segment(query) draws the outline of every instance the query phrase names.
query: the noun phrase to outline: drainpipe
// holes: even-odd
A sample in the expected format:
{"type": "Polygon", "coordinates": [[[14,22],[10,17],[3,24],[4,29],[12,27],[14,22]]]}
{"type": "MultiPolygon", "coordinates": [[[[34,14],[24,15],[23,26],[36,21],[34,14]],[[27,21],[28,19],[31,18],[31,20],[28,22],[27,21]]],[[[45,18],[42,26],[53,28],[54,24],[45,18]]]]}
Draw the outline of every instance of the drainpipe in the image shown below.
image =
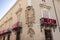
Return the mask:
{"type": "Polygon", "coordinates": [[[57,13],[56,9],[54,0],[52,0],[54,9],[56,17],[57,22],[57,26],[59,26],[59,22],[57,13]]]}

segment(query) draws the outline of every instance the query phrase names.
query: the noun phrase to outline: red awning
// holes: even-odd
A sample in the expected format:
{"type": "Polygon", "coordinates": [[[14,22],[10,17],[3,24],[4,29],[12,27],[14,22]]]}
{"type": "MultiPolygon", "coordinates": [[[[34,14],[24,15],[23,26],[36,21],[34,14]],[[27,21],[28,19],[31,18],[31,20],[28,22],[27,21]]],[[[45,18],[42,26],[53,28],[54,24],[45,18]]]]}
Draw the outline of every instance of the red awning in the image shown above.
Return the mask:
{"type": "Polygon", "coordinates": [[[42,19],[43,24],[46,24],[57,25],[56,20],[54,19],[46,18],[42,18],[43,20],[42,19]]]}
{"type": "Polygon", "coordinates": [[[3,31],[0,31],[0,35],[3,34],[3,31]]]}
{"type": "Polygon", "coordinates": [[[8,29],[4,29],[6,30],[3,30],[3,34],[4,33],[8,32],[8,29]]]}
{"type": "Polygon", "coordinates": [[[0,35],[4,35],[8,33],[10,33],[9,28],[7,29],[3,29],[5,30],[0,31],[0,35]]]}
{"type": "Polygon", "coordinates": [[[13,29],[17,27],[18,27],[19,22],[17,22],[13,24],[12,27],[13,29]]]}

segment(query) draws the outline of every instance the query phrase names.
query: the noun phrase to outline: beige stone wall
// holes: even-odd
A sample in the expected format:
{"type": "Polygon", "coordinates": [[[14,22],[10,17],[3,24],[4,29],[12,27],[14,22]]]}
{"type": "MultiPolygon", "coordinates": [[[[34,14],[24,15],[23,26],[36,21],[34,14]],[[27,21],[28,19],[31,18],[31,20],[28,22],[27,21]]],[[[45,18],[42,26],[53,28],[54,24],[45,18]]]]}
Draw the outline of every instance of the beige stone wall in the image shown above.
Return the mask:
{"type": "MultiPolygon", "coordinates": [[[[40,26],[40,18],[42,18],[43,17],[43,15],[41,11],[45,9],[48,10],[49,13],[49,18],[56,19],[56,15],[55,15],[54,7],[53,6],[52,0],[46,0],[46,2],[42,2],[42,0],[31,0],[31,1],[28,1],[28,0],[18,0],[13,7],[6,13],[6,15],[0,20],[0,31],[4,30],[4,29],[10,28],[11,30],[12,26],[15,22],[20,21],[22,23],[22,32],[20,36],[21,37],[21,40],[45,40],[45,35],[44,35],[44,28],[43,31],[41,32],[41,29],[40,29],[42,27],[40,26]],[[34,18],[34,22],[32,22],[33,25],[31,25],[31,27],[28,27],[27,23],[26,23],[26,13],[34,13],[35,18],[34,18]],[[33,12],[33,10],[32,11],[29,11],[29,10],[31,10],[31,9],[28,10],[27,7],[30,6],[34,9],[34,12],[33,12]],[[28,31],[31,28],[32,31],[33,32],[33,34],[30,34],[28,31]],[[29,12],[26,12],[27,9],[29,12]],[[20,19],[16,18],[19,17],[20,19]],[[32,35],[32,37],[30,37],[32,35]],[[30,3],[32,3],[30,4],[30,3]],[[43,4],[41,5],[41,4],[43,4]],[[44,5],[42,6],[42,5],[44,5]]],[[[56,31],[54,33],[52,29],[52,34],[53,34],[53,40],[60,40],[59,36],[60,37],[60,34],[59,34],[60,33],[58,28],[56,28],[56,31]]],[[[56,9],[57,9],[58,20],[60,20],[59,18],[60,18],[59,12],[60,13],[60,8],[59,7],[60,7],[60,2],[59,2],[55,0],[56,9]]],[[[10,40],[16,40],[15,37],[17,35],[12,30],[11,37],[10,37],[10,40]]],[[[59,21],[60,24],[60,21],[59,21]]]]}

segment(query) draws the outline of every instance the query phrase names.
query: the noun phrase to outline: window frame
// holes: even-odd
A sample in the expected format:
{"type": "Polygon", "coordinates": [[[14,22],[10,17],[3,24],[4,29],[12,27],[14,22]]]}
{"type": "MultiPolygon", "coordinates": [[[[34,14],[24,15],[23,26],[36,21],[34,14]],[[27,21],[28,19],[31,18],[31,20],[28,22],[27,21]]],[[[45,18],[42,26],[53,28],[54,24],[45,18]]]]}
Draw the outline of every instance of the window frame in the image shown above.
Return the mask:
{"type": "Polygon", "coordinates": [[[44,17],[43,12],[43,11],[47,11],[48,15],[47,19],[48,18],[52,18],[50,17],[50,13],[48,9],[44,8],[42,8],[41,11],[42,17],[44,17]]]}

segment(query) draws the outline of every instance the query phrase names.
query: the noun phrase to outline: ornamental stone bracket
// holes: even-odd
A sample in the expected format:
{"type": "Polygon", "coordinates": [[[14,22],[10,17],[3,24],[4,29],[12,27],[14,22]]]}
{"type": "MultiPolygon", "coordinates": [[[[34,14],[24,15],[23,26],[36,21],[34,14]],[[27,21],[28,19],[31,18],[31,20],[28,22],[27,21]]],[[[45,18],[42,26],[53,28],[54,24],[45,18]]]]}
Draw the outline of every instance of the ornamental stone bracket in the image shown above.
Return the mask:
{"type": "Polygon", "coordinates": [[[16,15],[17,14],[22,11],[22,8],[20,8],[16,11],[16,15]]]}
{"type": "Polygon", "coordinates": [[[49,9],[51,8],[51,6],[41,3],[40,2],[40,7],[46,8],[49,9]]]}
{"type": "Polygon", "coordinates": [[[26,7],[25,14],[26,20],[26,24],[29,26],[27,27],[32,27],[34,22],[35,22],[35,15],[34,10],[32,6],[28,6],[29,7],[26,7]]]}
{"type": "Polygon", "coordinates": [[[35,33],[34,29],[30,28],[29,29],[27,35],[28,33],[30,37],[34,37],[35,33]]]}

